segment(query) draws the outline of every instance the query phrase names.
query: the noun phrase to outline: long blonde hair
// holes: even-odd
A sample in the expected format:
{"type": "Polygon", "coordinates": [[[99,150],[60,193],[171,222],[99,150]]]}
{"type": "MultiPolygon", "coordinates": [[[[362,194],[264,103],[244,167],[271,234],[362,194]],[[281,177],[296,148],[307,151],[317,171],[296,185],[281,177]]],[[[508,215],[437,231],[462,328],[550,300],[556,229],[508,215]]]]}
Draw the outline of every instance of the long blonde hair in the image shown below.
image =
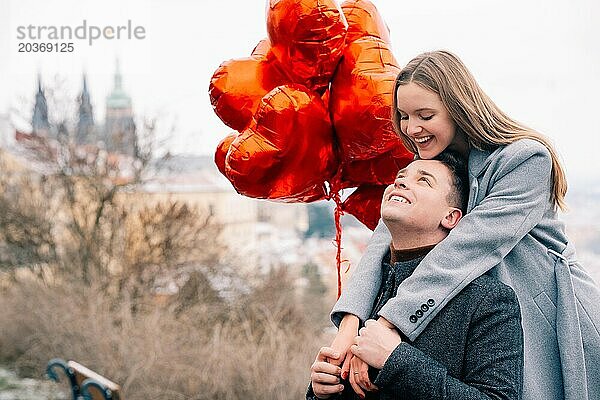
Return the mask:
{"type": "Polygon", "coordinates": [[[552,186],[551,201],[563,211],[566,207],[564,198],[567,190],[566,176],[556,151],[548,139],[543,135],[521,124],[507,116],[482,90],[466,67],[458,57],[450,52],[441,50],[421,54],[410,61],[401,71],[396,79],[394,88],[392,118],[396,131],[400,136],[406,148],[417,154],[417,149],[413,142],[400,130],[400,116],[397,106],[397,90],[399,86],[413,82],[438,94],[458,128],[465,133],[470,145],[480,149],[491,149],[526,138],[538,141],[548,149],[552,160],[552,186]]]}

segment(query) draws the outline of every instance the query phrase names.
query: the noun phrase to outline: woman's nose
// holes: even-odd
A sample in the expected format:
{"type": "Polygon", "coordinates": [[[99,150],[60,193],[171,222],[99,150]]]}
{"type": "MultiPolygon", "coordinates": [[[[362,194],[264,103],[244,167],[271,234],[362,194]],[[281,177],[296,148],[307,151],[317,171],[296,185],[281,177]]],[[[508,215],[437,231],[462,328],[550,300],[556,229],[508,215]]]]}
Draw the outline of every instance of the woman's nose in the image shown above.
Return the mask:
{"type": "Polygon", "coordinates": [[[408,118],[407,124],[406,131],[408,135],[412,135],[420,133],[422,129],[417,120],[413,118],[412,119],[408,118]]]}

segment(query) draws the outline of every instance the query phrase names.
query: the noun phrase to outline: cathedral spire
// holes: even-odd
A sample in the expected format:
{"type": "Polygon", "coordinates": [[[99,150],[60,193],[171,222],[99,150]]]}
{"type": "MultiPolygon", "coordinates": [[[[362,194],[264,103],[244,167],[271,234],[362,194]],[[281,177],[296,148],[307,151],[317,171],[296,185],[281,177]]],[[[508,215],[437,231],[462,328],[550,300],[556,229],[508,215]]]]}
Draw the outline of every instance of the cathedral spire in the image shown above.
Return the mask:
{"type": "Polygon", "coordinates": [[[49,131],[50,127],[48,119],[48,111],[47,104],[44,92],[42,88],[41,79],[41,74],[38,74],[38,90],[36,94],[34,107],[32,119],[32,130],[34,135],[47,136],[49,131]]]}
{"type": "Polygon", "coordinates": [[[86,74],[84,72],[83,77],[83,86],[81,95],[79,97],[79,114],[76,137],[77,143],[81,144],[94,142],[92,137],[94,124],[93,109],[91,104],[89,91],[88,91],[86,74]]]}
{"type": "Polygon", "coordinates": [[[114,77],[114,90],[122,90],[122,76],[120,70],[120,61],[118,57],[116,59],[116,69],[114,77]]]}
{"type": "Polygon", "coordinates": [[[104,140],[107,151],[135,156],[137,141],[135,124],[133,119],[132,102],[131,98],[124,90],[122,84],[122,78],[119,59],[117,57],[114,79],[114,87],[112,91],[106,99],[106,114],[104,140]]]}
{"type": "Polygon", "coordinates": [[[116,67],[114,77],[114,85],[113,89],[107,98],[107,109],[131,109],[131,99],[124,90],[122,84],[122,77],[120,67],[120,62],[119,58],[116,58],[116,67]]]}

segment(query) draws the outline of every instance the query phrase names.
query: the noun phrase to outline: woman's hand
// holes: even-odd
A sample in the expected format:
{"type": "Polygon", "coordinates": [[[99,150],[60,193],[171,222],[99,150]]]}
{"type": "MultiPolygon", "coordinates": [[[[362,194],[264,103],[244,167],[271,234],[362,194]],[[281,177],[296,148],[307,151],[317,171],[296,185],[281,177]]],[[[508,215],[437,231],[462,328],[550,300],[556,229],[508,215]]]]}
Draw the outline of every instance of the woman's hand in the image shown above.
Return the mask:
{"type": "Polygon", "coordinates": [[[346,356],[350,355],[350,347],[354,342],[354,337],[358,334],[359,318],[352,314],[346,314],[340,324],[338,332],[330,347],[341,355],[338,360],[331,360],[332,363],[336,365],[341,365],[344,361],[344,365],[342,369],[342,379],[347,379],[349,368],[349,358],[346,356]]]}
{"type": "Polygon", "coordinates": [[[347,360],[349,359],[350,366],[350,370],[349,381],[353,389],[357,395],[361,398],[365,398],[365,394],[364,391],[376,391],[379,389],[370,382],[368,371],[369,366],[364,361],[357,357],[352,354],[347,355],[347,360]]]}
{"type": "Polygon", "coordinates": [[[360,329],[359,334],[355,339],[355,344],[351,346],[351,351],[354,355],[373,367],[377,369],[382,369],[385,362],[393,351],[401,342],[401,338],[398,332],[387,327],[381,322],[373,320],[367,320],[364,327],[360,329]]]}
{"type": "Polygon", "coordinates": [[[311,367],[311,383],[313,391],[316,397],[323,399],[329,398],[334,394],[340,393],[344,390],[344,386],[340,384],[340,379],[341,369],[340,367],[329,362],[326,360],[339,360],[340,354],[329,347],[322,347],[319,352],[314,362],[311,367]]]}

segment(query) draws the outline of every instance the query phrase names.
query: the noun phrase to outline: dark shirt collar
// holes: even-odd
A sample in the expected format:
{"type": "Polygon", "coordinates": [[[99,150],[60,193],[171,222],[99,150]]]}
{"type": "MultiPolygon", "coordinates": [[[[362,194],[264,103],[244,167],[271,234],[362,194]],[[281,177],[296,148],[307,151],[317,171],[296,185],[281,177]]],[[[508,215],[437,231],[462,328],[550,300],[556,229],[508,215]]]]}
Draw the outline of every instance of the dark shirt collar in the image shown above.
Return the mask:
{"type": "Polygon", "coordinates": [[[394,265],[393,264],[397,262],[402,262],[412,260],[418,258],[424,257],[429,251],[435,247],[435,244],[416,248],[400,250],[396,250],[393,246],[393,244],[390,244],[390,264],[394,265]]]}

